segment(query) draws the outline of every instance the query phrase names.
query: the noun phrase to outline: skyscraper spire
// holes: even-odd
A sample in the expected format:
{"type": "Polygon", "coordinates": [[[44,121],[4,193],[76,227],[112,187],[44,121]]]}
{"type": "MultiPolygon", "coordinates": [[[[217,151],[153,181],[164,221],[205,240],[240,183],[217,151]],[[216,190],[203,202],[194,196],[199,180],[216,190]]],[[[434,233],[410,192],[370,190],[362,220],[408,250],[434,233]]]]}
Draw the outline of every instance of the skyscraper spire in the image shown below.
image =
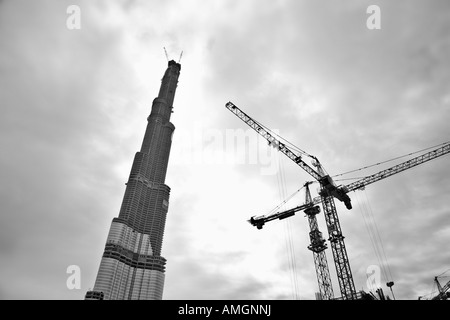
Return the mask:
{"type": "Polygon", "coordinates": [[[165,275],[165,268],[166,260],[161,255],[161,251],[166,218],[168,212],[170,188],[164,184],[173,134],[175,127],[170,121],[175,93],[181,68],[180,64],[171,59],[163,77],[158,97],[154,99],[146,130],[140,151],[136,153],[127,184],[121,208],[118,217],[113,219],[93,290],[86,293],[86,299],[124,300],[133,300],[162,299],[165,275]]]}

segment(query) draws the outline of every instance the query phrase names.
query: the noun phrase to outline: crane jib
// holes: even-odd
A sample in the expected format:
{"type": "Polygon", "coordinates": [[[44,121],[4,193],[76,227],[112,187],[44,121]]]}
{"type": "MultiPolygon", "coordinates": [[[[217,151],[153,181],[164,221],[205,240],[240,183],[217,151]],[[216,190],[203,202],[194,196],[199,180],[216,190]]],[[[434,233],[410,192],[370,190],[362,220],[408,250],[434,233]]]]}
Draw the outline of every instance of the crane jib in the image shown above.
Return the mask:
{"type": "Polygon", "coordinates": [[[388,177],[416,166],[439,157],[444,155],[450,153],[450,143],[445,143],[440,147],[431,151],[421,155],[399,164],[371,175],[365,177],[359,180],[349,184],[343,187],[344,192],[348,192],[360,189],[368,185],[388,177]]]}
{"type": "Polygon", "coordinates": [[[268,141],[270,145],[276,148],[284,154],[298,165],[304,170],[317,180],[321,179],[322,175],[317,172],[306,163],[302,159],[301,155],[298,155],[292,151],[283,143],[277,139],[261,126],[253,119],[231,102],[227,102],[225,105],[227,109],[228,109],[268,141]]]}

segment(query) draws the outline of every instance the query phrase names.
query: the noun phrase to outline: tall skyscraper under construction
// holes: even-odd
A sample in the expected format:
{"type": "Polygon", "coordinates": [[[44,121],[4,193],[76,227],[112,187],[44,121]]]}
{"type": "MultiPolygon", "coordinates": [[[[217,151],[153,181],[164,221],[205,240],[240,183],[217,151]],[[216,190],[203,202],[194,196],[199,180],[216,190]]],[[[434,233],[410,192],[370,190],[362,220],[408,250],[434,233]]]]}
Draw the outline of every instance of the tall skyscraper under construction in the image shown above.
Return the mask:
{"type": "Polygon", "coordinates": [[[130,300],[162,299],[165,275],[165,268],[166,260],[161,255],[161,250],[167,212],[168,212],[170,187],[164,184],[167,170],[172,138],[175,127],[170,121],[175,93],[181,68],[180,64],[171,60],[163,77],[158,97],[154,99],[146,130],[140,151],[135,155],[125,192],[121,208],[118,217],[113,219],[107,239],[106,244],[93,290],[86,293],[85,299],[130,300]]]}

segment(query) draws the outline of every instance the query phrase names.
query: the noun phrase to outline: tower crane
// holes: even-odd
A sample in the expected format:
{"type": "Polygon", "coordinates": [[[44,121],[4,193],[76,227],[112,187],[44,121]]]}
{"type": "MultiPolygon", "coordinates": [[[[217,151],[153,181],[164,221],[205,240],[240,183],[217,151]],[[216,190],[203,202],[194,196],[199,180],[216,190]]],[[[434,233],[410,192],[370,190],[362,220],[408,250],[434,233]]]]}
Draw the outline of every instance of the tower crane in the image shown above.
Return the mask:
{"type": "MultiPolygon", "coordinates": [[[[306,188],[307,198],[305,204],[285,211],[266,216],[257,216],[250,218],[249,222],[260,230],[267,221],[287,218],[302,210],[307,214],[311,230],[310,235],[311,245],[308,247],[313,251],[320,292],[325,299],[333,299],[333,293],[326,268],[316,258],[321,257],[326,262],[324,251],[327,248],[314,245],[316,239],[311,236],[311,232],[315,231],[320,232],[314,223],[317,212],[316,205],[321,203],[323,208],[336,271],[342,299],[357,299],[355,287],[349,261],[335,204],[334,198],[344,203],[348,210],[352,209],[351,200],[347,193],[361,189],[368,185],[441,156],[450,153],[450,143],[443,144],[438,148],[402,163],[368,176],[344,186],[337,186],[330,175],[326,174],[318,159],[314,156],[303,153],[313,159],[313,164],[318,170],[313,169],[302,159],[302,155],[295,152],[279,140],[260,124],[231,102],[227,102],[225,107],[267,140],[269,144],[278,149],[319,182],[320,186],[319,196],[312,199],[308,188],[306,188]],[[332,292],[326,290],[328,282],[332,292]]],[[[391,288],[394,282],[388,282],[391,288]]]]}
{"type": "MultiPolygon", "coordinates": [[[[420,296],[419,295],[418,300],[446,300],[450,299],[450,281],[448,281],[443,287],[437,278],[441,278],[442,274],[440,275],[435,277],[433,281],[437,287],[438,292],[437,295],[431,296],[430,298],[426,297],[429,295],[424,296],[420,296]]],[[[435,293],[430,293],[433,294],[435,293]]]]}
{"type": "Polygon", "coordinates": [[[442,287],[438,280],[438,279],[437,275],[434,280],[437,286],[439,293],[431,299],[434,300],[446,300],[450,298],[450,281],[449,281],[442,287]]]}

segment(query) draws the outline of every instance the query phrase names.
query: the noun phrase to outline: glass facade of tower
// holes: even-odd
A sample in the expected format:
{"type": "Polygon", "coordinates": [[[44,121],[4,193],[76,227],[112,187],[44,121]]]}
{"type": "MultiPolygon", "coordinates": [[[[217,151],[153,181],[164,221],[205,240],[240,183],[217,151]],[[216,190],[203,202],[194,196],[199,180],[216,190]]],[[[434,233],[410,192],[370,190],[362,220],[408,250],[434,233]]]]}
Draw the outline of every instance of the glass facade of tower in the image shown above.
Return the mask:
{"type": "Polygon", "coordinates": [[[161,252],[166,218],[169,202],[170,188],[164,184],[169,157],[174,127],[170,120],[175,92],[181,67],[179,63],[171,60],[163,78],[158,97],[154,99],[141,149],[135,156],[127,184],[123,201],[118,217],[113,219],[108,236],[93,291],[87,292],[86,297],[102,296],[106,300],[137,300],[162,299],[165,275],[165,268],[166,260],[161,256],[161,252]]]}

